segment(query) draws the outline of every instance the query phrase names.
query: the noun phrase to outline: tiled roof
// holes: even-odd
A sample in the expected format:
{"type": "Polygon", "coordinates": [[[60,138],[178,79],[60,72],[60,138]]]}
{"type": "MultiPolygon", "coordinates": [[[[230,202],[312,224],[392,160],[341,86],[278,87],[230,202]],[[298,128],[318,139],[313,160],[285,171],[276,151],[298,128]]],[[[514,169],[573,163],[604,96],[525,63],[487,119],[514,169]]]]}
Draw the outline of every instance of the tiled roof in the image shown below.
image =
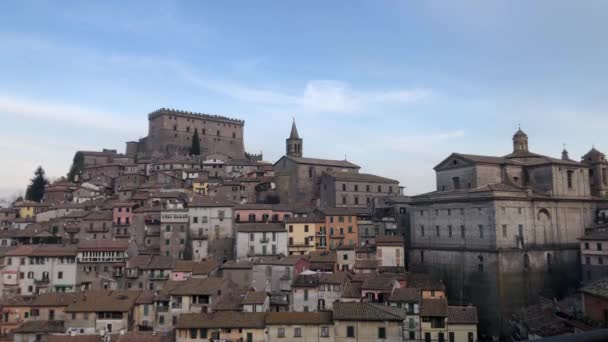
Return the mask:
{"type": "Polygon", "coordinates": [[[355,216],[360,212],[358,211],[360,210],[356,209],[338,207],[336,208],[326,208],[320,209],[320,212],[326,216],[355,216]]]}
{"type": "Polygon", "coordinates": [[[590,232],[579,238],[579,240],[584,240],[582,241],[588,240],[592,241],[593,240],[608,240],[608,231],[593,231],[595,232],[590,232]]]}
{"type": "Polygon", "coordinates": [[[406,278],[406,287],[412,287],[419,288],[423,290],[430,290],[445,291],[445,284],[440,280],[428,274],[422,273],[409,273],[406,278]]]}
{"type": "Polygon", "coordinates": [[[421,293],[420,289],[408,287],[409,288],[395,288],[389,299],[390,302],[420,302],[421,298],[421,293]]]}
{"type": "Polygon", "coordinates": [[[23,245],[15,248],[15,249],[9,251],[4,255],[9,256],[58,256],[56,257],[65,256],[77,256],[77,251],[74,246],[56,245],[23,245]]]}
{"type": "Polygon", "coordinates": [[[224,282],[223,278],[211,277],[213,278],[198,279],[200,278],[190,278],[186,280],[175,282],[172,287],[168,292],[171,295],[214,295],[218,293],[224,282]]]}
{"type": "Polygon", "coordinates": [[[253,267],[252,266],[251,262],[245,261],[238,261],[229,260],[224,263],[221,267],[221,269],[250,269],[253,267]]]}
{"type": "Polygon", "coordinates": [[[34,297],[31,303],[31,307],[57,307],[66,306],[66,307],[75,301],[80,299],[83,297],[83,293],[79,292],[68,292],[64,293],[58,292],[50,292],[46,293],[41,293],[34,297]]]}
{"type": "Polygon", "coordinates": [[[136,300],[140,293],[139,291],[104,290],[102,291],[89,291],[83,294],[83,296],[78,298],[65,309],[66,312],[106,312],[110,311],[117,312],[126,312],[131,310],[136,300]]]}
{"type": "Polygon", "coordinates": [[[290,160],[298,164],[304,164],[324,166],[334,167],[351,168],[357,168],[355,169],[361,168],[357,165],[349,162],[345,160],[331,160],[327,159],[309,158],[300,158],[289,156],[285,156],[275,163],[275,166],[281,159],[285,158],[290,160]]]}
{"type": "Polygon", "coordinates": [[[265,326],[265,313],[256,313],[229,311],[220,311],[209,314],[202,313],[194,314],[184,314],[179,316],[176,328],[214,328],[251,329],[263,329],[265,326]]]}
{"type": "Polygon", "coordinates": [[[404,244],[404,240],[403,236],[377,236],[375,239],[375,244],[378,246],[403,246],[404,244]]]}
{"type": "Polygon", "coordinates": [[[293,266],[299,261],[306,257],[301,255],[292,255],[288,256],[260,256],[253,259],[252,263],[255,265],[276,265],[293,266]]]}
{"type": "Polygon", "coordinates": [[[447,301],[444,297],[443,299],[422,299],[420,314],[422,316],[443,317],[447,317],[447,301]]]}
{"type": "Polygon", "coordinates": [[[112,221],[113,217],[113,212],[110,210],[100,210],[98,211],[91,211],[90,214],[85,217],[84,218],[85,221],[100,221],[98,220],[105,221],[112,221]]]}
{"type": "Polygon", "coordinates": [[[332,324],[332,312],[270,312],[266,314],[266,325],[311,325],[332,324]]]}
{"type": "Polygon", "coordinates": [[[344,172],[335,172],[327,173],[326,174],[332,177],[336,180],[341,181],[366,182],[367,183],[387,183],[398,184],[399,181],[379,176],[371,174],[360,173],[344,172]]]}
{"type": "Polygon", "coordinates": [[[27,321],[15,329],[10,332],[15,333],[26,334],[35,333],[65,333],[64,321],[57,321],[39,320],[34,321],[27,321]]]}
{"type": "Polygon", "coordinates": [[[347,283],[342,294],[342,298],[356,298],[360,299],[362,297],[361,292],[361,282],[356,282],[350,281],[352,282],[347,283]]]}
{"type": "Polygon", "coordinates": [[[387,306],[379,306],[367,303],[337,302],[333,304],[333,319],[336,321],[403,321],[405,318],[405,312],[402,313],[387,306]]]}
{"type": "Polygon", "coordinates": [[[591,295],[608,299],[608,278],[603,278],[593,282],[583,287],[580,291],[583,293],[589,294],[591,295]]]}
{"type": "Polygon", "coordinates": [[[263,304],[264,304],[267,298],[267,294],[265,292],[257,291],[250,291],[245,294],[245,296],[242,301],[243,306],[244,305],[263,304]]]}
{"type": "Polygon", "coordinates": [[[378,260],[372,260],[374,259],[369,260],[361,259],[360,260],[356,260],[354,266],[357,269],[376,269],[378,266],[378,260]]]}
{"type": "Polygon", "coordinates": [[[213,259],[207,259],[196,262],[198,261],[177,260],[175,266],[173,270],[175,272],[192,272],[193,275],[203,275],[208,274],[214,270],[218,269],[219,265],[217,261],[213,259]]]}
{"type": "Polygon", "coordinates": [[[235,203],[234,202],[222,199],[199,196],[195,196],[188,204],[188,207],[234,207],[235,203]]]}
{"type": "Polygon", "coordinates": [[[313,252],[311,252],[309,258],[310,262],[321,263],[319,262],[326,263],[335,263],[336,261],[337,256],[335,252],[317,251],[313,252]]]}
{"type": "Polygon", "coordinates": [[[49,342],[100,342],[100,334],[86,334],[88,335],[81,334],[72,336],[70,335],[55,335],[51,334],[46,336],[46,341],[49,342]]]}
{"type": "Polygon", "coordinates": [[[240,223],[235,225],[238,232],[248,233],[263,232],[286,232],[285,226],[281,223],[240,223]]]}
{"type": "Polygon", "coordinates": [[[128,239],[104,240],[83,240],[78,243],[78,251],[102,251],[115,250],[119,251],[123,250],[127,250],[129,243],[128,239]]]}
{"type": "Polygon", "coordinates": [[[323,223],[325,222],[324,218],[319,215],[314,214],[310,214],[306,216],[308,217],[293,217],[287,218],[285,219],[285,223],[323,223]]]}
{"type": "Polygon", "coordinates": [[[473,306],[448,306],[448,324],[478,324],[477,308],[473,306]]]}
{"type": "Polygon", "coordinates": [[[315,287],[321,284],[337,284],[341,285],[346,283],[350,279],[348,274],[345,272],[335,272],[333,273],[321,273],[317,274],[307,275],[300,274],[294,281],[292,287],[315,287]]]}
{"type": "Polygon", "coordinates": [[[375,277],[367,279],[362,283],[361,287],[362,289],[381,290],[392,290],[395,282],[395,278],[388,275],[378,275],[375,277]]]}

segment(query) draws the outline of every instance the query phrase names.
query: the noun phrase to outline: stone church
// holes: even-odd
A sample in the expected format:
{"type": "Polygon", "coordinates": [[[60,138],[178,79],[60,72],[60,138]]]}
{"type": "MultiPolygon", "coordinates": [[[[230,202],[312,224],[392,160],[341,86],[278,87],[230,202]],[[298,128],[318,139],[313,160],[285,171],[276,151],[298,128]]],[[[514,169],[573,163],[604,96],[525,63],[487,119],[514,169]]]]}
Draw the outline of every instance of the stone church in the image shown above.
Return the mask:
{"type": "Polygon", "coordinates": [[[478,307],[481,327],[487,327],[487,332],[494,335],[509,332],[507,320],[513,312],[535,301],[540,294],[551,298],[560,296],[576,287],[580,278],[580,258],[577,239],[583,235],[585,228],[594,227],[596,211],[608,206],[607,194],[608,186],[607,172],[608,164],[603,153],[593,149],[578,162],[570,159],[565,149],[560,160],[529,151],[528,136],[519,129],[513,136],[513,152],[501,157],[453,153],[435,167],[437,189],[432,192],[412,197],[411,208],[411,243],[410,258],[412,267],[436,272],[447,282],[450,300],[472,303],[478,307]]]}

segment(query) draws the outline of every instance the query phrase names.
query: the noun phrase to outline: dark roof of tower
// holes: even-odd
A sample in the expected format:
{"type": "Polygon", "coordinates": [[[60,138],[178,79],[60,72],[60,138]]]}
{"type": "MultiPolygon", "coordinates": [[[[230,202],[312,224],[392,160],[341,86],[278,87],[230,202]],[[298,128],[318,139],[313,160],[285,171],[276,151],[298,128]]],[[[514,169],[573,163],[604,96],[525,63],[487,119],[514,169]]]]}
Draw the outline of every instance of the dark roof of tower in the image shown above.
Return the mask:
{"type": "Polygon", "coordinates": [[[293,120],[291,131],[289,138],[290,139],[300,139],[299,136],[296,125],[295,120],[293,120]]]}
{"type": "Polygon", "coordinates": [[[523,137],[527,137],[527,134],[520,129],[522,128],[520,128],[515,132],[514,137],[518,137],[522,136],[523,137]]]}
{"type": "Polygon", "coordinates": [[[591,157],[602,156],[604,156],[605,155],[594,147],[592,147],[590,151],[585,154],[582,158],[585,159],[587,159],[591,157]]]}

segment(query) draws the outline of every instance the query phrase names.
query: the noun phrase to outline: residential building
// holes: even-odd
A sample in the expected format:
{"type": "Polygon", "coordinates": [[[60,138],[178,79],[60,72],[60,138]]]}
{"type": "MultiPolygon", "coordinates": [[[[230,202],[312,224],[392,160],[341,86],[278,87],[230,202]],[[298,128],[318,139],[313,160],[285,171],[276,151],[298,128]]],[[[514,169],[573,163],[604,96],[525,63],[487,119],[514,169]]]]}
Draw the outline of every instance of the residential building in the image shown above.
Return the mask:
{"type": "Polygon", "coordinates": [[[287,255],[287,231],[282,223],[241,223],[236,225],[237,234],[236,245],[236,255],[237,259],[241,259],[255,256],[274,255],[287,255]]]}
{"type": "Polygon", "coordinates": [[[208,257],[212,257],[218,260],[226,260],[233,259],[233,248],[230,248],[223,254],[226,239],[233,243],[235,236],[233,203],[229,201],[198,196],[188,203],[188,211],[190,232],[192,247],[192,260],[199,261],[208,257]],[[213,255],[208,254],[212,251],[213,255]]]}
{"type": "Polygon", "coordinates": [[[600,229],[590,230],[585,233],[585,235],[579,238],[581,258],[582,280],[586,283],[608,277],[608,230],[602,228],[600,229]]]}
{"type": "Polygon", "coordinates": [[[421,335],[424,342],[437,341],[447,341],[448,333],[448,327],[447,323],[448,311],[447,299],[443,298],[432,298],[425,299],[424,297],[421,301],[420,315],[421,325],[421,335]]]}
{"type": "Polygon", "coordinates": [[[381,236],[376,238],[376,257],[379,267],[404,267],[405,265],[404,255],[405,255],[404,249],[405,243],[402,236],[381,236]]]}
{"type": "Polygon", "coordinates": [[[119,239],[117,240],[87,240],[78,242],[77,269],[76,284],[77,288],[84,291],[89,290],[109,290],[122,288],[124,273],[128,256],[127,251],[129,243],[126,239],[119,239]]]}
{"type": "Polygon", "coordinates": [[[265,313],[239,312],[222,311],[208,314],[184,314],[179,316],[175,330],[176,342],[193,341],[203,341],[214,340],[254,342],[266,342],[265,325],[265,313]]]}
{"type": "Polygon", "coordinates": [[[471,306],[448,306],[448,342],[477,342],[477,328],[478,320],[476,307],[471,306]]]}
{"type": "Polygon", "coordinates": [[[351,209],[345,208],[326,208],[321,210],[321,211],[325,218],[326,236],[326,241],[328,241],[327,250],[334,249],[338,246],[358,246],[358,235],[357,212],[351,209]]]}
{"type": "Polygon", "coordinates": [[[267,341],[272,341],[295,340],[305,342],[321,341],[328,342],[334,341],[334,330],[332,317],[332,313],[328,311],[326,312],[271,312],[265,315],[265,323],[267,332],[267,341]]]}
{"type": "Polygon", "coordinates": [[[386,306],[364,303],[335,303],[333,310],[334,331],[335,333],[334,341],[384,341],[399,342],[403,340],[403,323],[406,317],[402,309],[386,306]]]}
{"type": "Polygon", "coordinates": [[[321,226],[324,226],[324,220],[317,215],[311,215],[307,217],[288,218],[284,221],[288,231],[288,251],[289,255],[306,255],[315,250],[317,230],[321,230],[321,226]]]}

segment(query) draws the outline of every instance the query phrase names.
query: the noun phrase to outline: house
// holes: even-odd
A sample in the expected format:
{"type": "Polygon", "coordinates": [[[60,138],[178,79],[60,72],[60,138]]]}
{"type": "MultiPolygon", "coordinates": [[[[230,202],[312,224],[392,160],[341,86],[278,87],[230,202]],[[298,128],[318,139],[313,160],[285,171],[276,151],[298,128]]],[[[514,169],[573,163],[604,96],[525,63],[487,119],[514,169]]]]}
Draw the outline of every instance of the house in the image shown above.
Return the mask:
{"type": "Polygon", "coordinates": [[[421,301],[420,315],[421,325],[421,334],[425,342],[432,341],[446,341],[448,334],[447,318],[448,308],[447,299],[443,298],[438,298],[426,299],[423,297],[421,301]]]}
{"type": "Polygon", "coordinates": [[[136,202],[115,202],[112,204],[113,210],[112,209],[113,216],[112,220],[113,228],[113,237],[118,238],[128,238],[130,235],[130,227],[133,222],[133,211],[136,207],[136,202]]]}
{"type": "Polygon", "coordinates": [[[166,281],[169,280],[171,273],[174,267],[174,261],[171,257],[160,255],[140,255],[129,258],[126,264],[126,271],[124,275],[127,289],[138,289],[157,290],[161,289],[166,281]]]}
{"type": "Polygon", "coordinates": [[[177,317],[179,314],[188,313],[201,313],[212,312],[212,308],[218,301],[220,296],[229,293],[232,288],[234,288],[234,284],[227,279],[213,277],[204,279],[190,278],[186,280],[174,282],[172,281],[167,282],[162,290],[169,296],[170,304],[170,312],[173,317],[177,317]]]}
{"type": "Polygon", "coordinates": [[[391,295],[396,288],[400,288],[401,286],[396,276],[389,274],[372,275],[364,280],[361,286],[361,292],[362,296],[366,302],[373,303],[387,304],[391,295]]]}
{"type": "Polygon", "coordinates": [[[272,312],[267,314],[265,319],[268,341],[296,340],[304,342],[322,341],[326,342],[330,342],[334,341],[334,331],[332,317],[332,313],[328,311],[326,312],[272,312]]]}
{"type": "Polygon", "coordinates": [[[448,336],[450,342],[473,342],[477,341],[477,328],[478,320],[476,307],[472,306],[448,306],[448,336]]]}
{"type": "Polygon", "coordinates": [[[12,340],[12,331],[19,326],[29,318],[31,307],[31,298],[17,295],[18,296],[7,297],[3,297],[1,308],[2,317],[0,321],[0,336],[3,340],[5,339],[12,340]]]}
{"type": "Polygon", "coordinates": [[[226,261],[220,268],[221,273],[223,278],[230,280],[236,284],[240,287],[245,288],[250,288],[252,283],[252,263],[248,261],[226,261]]]}
{"type": "Polygon", "coordinates": [[[266,342],[265,325],[265,313],[259,313],[222,311],[209,314],[184,314],[179,316],[175,329],[176,342],[195,341],[207,341],[210,339],[216,341],[220,340],[229,341],[266,342]]]}
{"type": "Polygon", "coordinates": [[[282,205],[263,204],[255,203],[248,203],[246,204],[240,204],[235,206],[235,223],[246,223],[275,222],[273,223],[283,222],[292,216],[292,210],[282,205]]]}
{"type": "Polygon", "coordinates": [[[270,299],[267,293],[263,291],[249,291],[245,293],[245,294],[241,302],[243,312],[268,312],[269,308],[270,299]]]}
{"type": "Polygon", "coordinates": [[[305,257],[297,255],[293,256],[264,256],[252,258],[252,279],[251,286],[259,291],[264,291],[272,293],[277,293],[283,291],[289,292],[294,278],[298,276],[301,272],[307,268],[309,264],[305,257]]]}
{"type": "Polygon", "coordinates": [[[585,315],[593,320],[604,324],[608,324],[608,277],[603,279],[597,280],[592,282],[580,289],[583,305],[583,311],[585,315]]]}
{"type": "Polygon", "coordinates": [[[402,309],[386,306],[378,305],[367,303],[335,303],[333,309],[333,316],[335,337],[335,341],[381,341],[401,342],[402,338],[405,315],[402,309]]]}
{"type": "Polygon", "coordinates": [[[605,227],[600,229],[597,229],[586,231],[585,235],[579,238],[581,259],[581,263],[583,282],[590,282],[608,277],[608,231],[605,227]]]}
{"type": "Polygon", "coordinates": [[[332,310],[334,303],[340,299],[344,290],[350,281],[349,275],[345,272],[336,272],[334,273],[320,273],[309,275],[300,274],[293,282],[291,293],[293,298],[292,311],[301,312],[315,311],[332,310]]]}
{"type": "Polygon", "coordinates": [[[39,213],[44,212],[49,205],[31,201],[26,201],[21,201],[14,204],[14,208],[18,209],[19,213],[19,217],[24,219],[33,218],[39,213]]]}
{"type": "MultiPolygon", "coordinates": [[[[308,217],[292,217],[285,219],[285,224],[288,229],[288,251],[289,255],[305,255],[309,254],[316,249],[316,239],[317,231],[324,229],[324,220],[316,214],[308,217]]],[[[320,240],[318,243],[323,244],[320,240]]]]}
{"type": "Polygon", "coordinates": [[[390,306],[398,307],[404,309],[406,313],[404,339],[406,341],[413,342],[421,340],[420,331],[420,315],[421,291],[417,288],[411,288],[396,288],[390,296],[389,301],[390,306]]]}
{"type": "Polygon", "coordinates": [[[45,342],[48,340],[48,336],[52,334],[60,334],[65,332],[64,321],[29,321],[22,324],[22,325],[12,331],[13,337],[13,341],[18,342],[45,342]]]}
{"type": "Polygon", "coordinates": [[[136,301],[141,291],[103,290],[94,290],[85,292],[64,309],[67,316],[65,323],[67,330],[79,334],[85,334],[116,333],[122,330],[131,330],[133,323],[131,319],[136,301]]]}
{"type": "Polygon", "coordinates": [[[355,267],[356,258],[355,247],[353,246],[337,246],[336,249],[336,264],[337,270],[344,271],[349,271],[353,272],[355,267]]]}
{"type": "Polygon", "coordinates": [[[82,219],[82,225],[84,229],[81,229],[81,237],[85,239],[109,239],[113,236],[111,230],[113,223],[113,212],[110,210],[96,210],[91,212],[82,219]]]}
{"type": "Polygon", "coordinates": [[[282,223],[241,223],[236,225],[237,234],[236,247],[236,255],[237,259],[241,259],[254,256],[275,255],[287,255],[287,231],[282,223]]]}
{"type": "Polygon", "coordinates": [[[375,241],[376,245],[376,257],[379,267],[404,267],[405,263],[404,255],[405,255],[404,249],[405,243],[402,236],[378,236],[375,241]]]}
{"type": "Polygon", "coordinates": [[[339,246],[345,245],[350,246],[358,246],[358,232],[357,213],[355,210],[347,208],[325,208],[320,211],[325,218],[326,236],[326,240],[328,243],[326,250],[332,250],[339,246]]]}
{"type": "Polygon", "coordinates": [[[188,209],[184,208],[181,203],[171,203],[173,204],[168,204],[161,210],[161,225],[160,248],[160,252],[162,255],[169,256],[176,260],[186,260],[191,257],[189,249],[190,249],[191,243],[187,241],[189,226],[189,220],[188,209]]]}
{"type": "Polygon", "coordinates": [[[14,286],[19,288],[18,294],[26,295],[31,295],[46,292],[59,292],[74,291],[77,279],[77,269],[76,260],[77,252],[76,248],[72,246],[54,245],[22,245],[10,251],[5,254],[5,263],[6,265],[2,271],[4,284],[4,288],[14,286]]]}
{"type": "Polygon", "coordinates": [[[122,287],[124,274],[128,255],[127,251],[129,244],[128,240],[124,239],[114,240],[86,240],[78,242],[77,267],[77,277],[76,281],[77,287],[83,290],[117,289],[122,287]]]}
{"type": "Polygon", "coordinates": [[[309,268],[311,271],[322,272],[333,272],[336,268],[337,258],[336,251],[325,251],[316,251],[310,254],[309,258],[310,264],[309,268]]]}
{"type": "Polygon", "coordinates": [[[176,261],[174,268],[171,271],[171,275],[170,279],[173,281],[179,281],[191,278],[206,278],[217,275],[219,268],[219,263],[214,259],[205,259],[198,261],[194,261],[180,260],[176,261]]]}
{"type": "Polygon", "coordinates": [[[227,253],[223,253],[224,249],[223,244],[226,238],[232,241],[235,237],[234,224],[234,203],[226,200],[197,196],[188,203],[188,215],[190,220],[189,224],[192,247],[192,259],[198,261],[210,256],[220,260],[227,260],[233,258],[233,248],[228,249],[227,253]]]}

